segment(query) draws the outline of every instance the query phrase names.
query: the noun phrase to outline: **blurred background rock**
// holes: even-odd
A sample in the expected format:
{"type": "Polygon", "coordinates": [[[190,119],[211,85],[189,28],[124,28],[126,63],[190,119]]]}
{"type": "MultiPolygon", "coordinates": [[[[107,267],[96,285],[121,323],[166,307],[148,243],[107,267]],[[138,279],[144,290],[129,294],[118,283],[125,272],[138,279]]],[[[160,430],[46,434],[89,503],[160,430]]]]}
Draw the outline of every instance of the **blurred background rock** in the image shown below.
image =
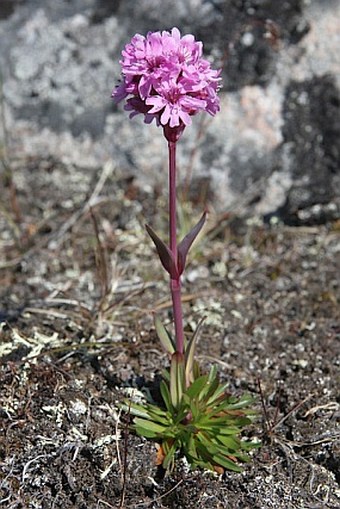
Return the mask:
{"type": "Polygon", "coordinates": [[[122,48],[135,33],[179,27],[183,33],[191,33],[204,42],[205,53],[217,67],[223,67],[223,89],[221,93],[221,112],[216,118],[196,117],[192,128],[186,130],[179,147],[180,170],[183,180],[191,179],[191,198],[201,189],[220,212],[230,208],[242,213],[258,215],[266,220],[278,219],[290,224],[316,224],[339,218],[340,200],[340,98],[340,0],[138,0],[0,0],[0,67],[2,87],[2,142],[10,158],[57,161],[91,172],[113,158],[121,172],[136,178],[141,186],[160,185],[166,180],[166,146],[160,130],[153,126],[145,126],[141,118],[129,121],[121,105],[115,107],[109,96],[120,75],[119,59],[122,48]]]}

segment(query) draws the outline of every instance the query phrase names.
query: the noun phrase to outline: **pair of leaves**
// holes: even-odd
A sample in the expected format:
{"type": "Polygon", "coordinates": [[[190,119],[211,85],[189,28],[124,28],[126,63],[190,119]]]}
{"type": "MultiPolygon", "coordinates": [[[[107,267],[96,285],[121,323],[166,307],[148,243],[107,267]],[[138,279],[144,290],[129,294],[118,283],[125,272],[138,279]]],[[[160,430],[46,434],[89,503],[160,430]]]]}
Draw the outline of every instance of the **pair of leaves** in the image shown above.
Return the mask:
{"type": "MultiPolygon", "coordinates": [[[[202,318],[198,324],[193,334],[185,348],[185,352],[184,359],[181,359],[180,366],[176,365],[180,362],[175,356],[176,350],[175,342],[172,337],[163,324],[156,313],[154,317],[155,328],[162,345],[166,352],[172,356],[172,366],[170,377],[171,383],[173,386],[177,385],[179,381],[175,382],[174,377],[180,377],[183,385],[183,391],[187,387],[197,378],[199,371],[197,368],[195,361],[195,351],[200,329],[205,318],[202,318]]],[[[176,395],[175,399],[178,403],[178,398],[176,395]]],[[[174,401],[173,404],[177,406],[174,401]]]]}
{"type": "Polygon", "coordinates": [[[187,255],[192,244],[201,230],[205,222],[206,216],[206,212],[204,212],[201,218],[188,234],[182,240],[177,247],[177,256],[173,253],[168,246],[156,233],[149,225],[146,225],[146,229],[154,243],[161,262],[164,268],[169,274],[172,279],[178,280],[185,268],[186,260],[187,255]]]}

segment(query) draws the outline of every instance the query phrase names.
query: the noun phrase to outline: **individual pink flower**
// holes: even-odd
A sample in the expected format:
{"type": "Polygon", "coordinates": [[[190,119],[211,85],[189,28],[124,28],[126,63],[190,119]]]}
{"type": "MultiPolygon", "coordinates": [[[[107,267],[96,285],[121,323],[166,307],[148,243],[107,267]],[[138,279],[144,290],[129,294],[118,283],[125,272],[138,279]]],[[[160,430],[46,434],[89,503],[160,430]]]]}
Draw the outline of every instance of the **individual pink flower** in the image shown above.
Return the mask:
{"type": "Polygon", "coordinates": [[[151,105],[152,107],[148,112],[148,114],[160,114],[160,123],[164,126],[168,124],[172,128],[179,126],[182,122],[186,126],[191,124],[191,120],[190,116],[199,110],[204,110],[207,104],[206,101],[199,97],[196,97],[188,94],[185,88],[181,83],[173,80],[164,81],[156,85],[154,90],[154,94],[145,99],[146,105],[151,105]]]}
{"type": "Polygon", "coordinates": [[[112,96],[116,103],[126,99],[125,109],[131,112],[130,118],[139,113],[144,114],[144,122],[149,123],[155,118],[157,125],[162,125],[167,139],[179,136],[187,125],[191,125],[191,117],[201,111],[205,111],[214,116],[219,110],[219,99],[217,95],[221,83],[220,72],[212,69],[209,62],[202,57],[202,43],[195,40],[194,36],[190,34],[182,36],[177,28],[173,28],[170,32],[149,32],[145,37],[137,33],[124,48],[120,63],[122,67],[122,83],[113,90],[112,96]]]}

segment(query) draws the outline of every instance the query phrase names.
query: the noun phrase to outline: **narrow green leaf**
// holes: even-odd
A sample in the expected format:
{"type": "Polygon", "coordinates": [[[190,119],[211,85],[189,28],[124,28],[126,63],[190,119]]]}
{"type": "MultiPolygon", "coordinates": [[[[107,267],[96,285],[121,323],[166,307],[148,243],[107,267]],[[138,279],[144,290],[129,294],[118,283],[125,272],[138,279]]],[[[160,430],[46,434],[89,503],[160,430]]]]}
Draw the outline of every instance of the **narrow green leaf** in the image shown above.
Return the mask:
{"type": "Polygon", "coordinates": [[[236,436],[240,434],[242,430],[240,427],[232,426],[222,426],[224,427],[220,427],[219,430],[218,435],[225,436],[234,435],[236,436]]]}
{"type": "Polygon", "coordinates": [[[205,395],[204,396],[204,400],[207,407],[208,407],[208,401],[210,400],[211,396],[215,394],[215,393],[219,387],[220,386],[218,378],[214,379],[216,380],[213,380],[208,388],[205,395]]]}
{"type": "Polygon", "coordinates": [[[171,355],[175,352],[176,348],[173,340],[171,336],[161,321],[158,315],[156,313],[154,316],[154,322],[157,335],[163,347],[166,351],[168,353],[171,355]]]}
{"type": "Polygon", "coordinates": [[[154,420],[167,424],[168,422],[166,412],[162,409],[155,405],[147,404],[146,403],[144,407],[135,403],[131,403],[130,405],[122,405],[122,409],[127,412],[136,417],[143,418],[147,420],[154,420]]]}
{"type": "Polygon", "coordinates": [[[156,423],[168,427],[172,424],[169,421],[167,414],[162,410],[159,412],[156,410],[149,410],[150,420],[154,421],[156,423]]]}
{"type": "Polygon", "coordinates": [[[171,470],[173,466],[174,462],[174,456],[176,452],[177,446],[177,442],[174,442],[167,452],[162,464],[163,468],[171,470]]]}
{"type": "Polygon", "coordinates": [[[247,408],[243,408],[243,405],[234,404],[230,404],[230,399],[226,398],[225,400],[220,400],[219,403],[211,407],[211,410],[206,414],[210,416],[221,414],[225,413],[224,414],[226,418],[229,417],[235,419],[241,417],[245,417],[248,413],[249,410],[247,408]]]}
{"type": "MultiPolygon", "coordinates": [[[[225,427],[226,426],[235,426],[241,428],[242,428],[251,424],[252,420],[244,416],[240,416],[230,415],[226,414],[222,415],[219,414],[219,418],[223,419],[225,427]]],[[[211,419],[214,416],[210,416],[211,419]]]]}
{"type": "Polygon", "coordinates": [[[212,456],[206,448],[201,442],[197,441],[196,442],[196,448],[199,460],[198,462],[197,460],[197,465],[201,466],[201,467],[213,470],[212,460],[212,456]]]}
{"type": "Polygon", "coordinates": [[[153,439],[157,439],[159,435],[153,431],[148,429],[149,428],[143,428],[145,427],[135,425],[135,430],[138,435],[146,438],[153,439]]]}
{"type": "Polygon", "coordinates": [[[232,426],[226,426],[223,420],[215,423],[215,420],[211,420],[205,421],[204,419],[200,419],[198,426],[200,429],[205,430],[210,432],[216,436],[220,436],[238,435],[241,431],[240,427],[232,426]]]}
{"type": "Polygon", "coordinates": [[[260,448],[262,445],[263,444],[259,441],[245,440],[241,440],[241,446],[242,450],[247,451],[249,451],[256,448],[260,448]]]}
{"type": "Polygon", "coordinates": [[[129,402],[125,404],[121,405],[122,410],[127,413],[130,413],[131,415],[140,417],[148,419],[150,417],[148,413],[147,408],[137,404],[129,402]]]}
{"type": "MultiPolygon", "coordinates": [[[[220,442],[226,447],[229,452],[239,450],[241,446],[239,440],[232,436],[227,436],[219,435],[218,440],[220,442]]],[[[221,452],[223,452],[222,449],[221,452]]]]}
{"type": "Polygon", "coordinates": [[[200,396],[200,400],[205,400],[209,399],[211,395],[215,392],[219,385],[219,382],[217,376],[217,370],[216,366],[213,366],[210,371],[205,388],[201,391],[200,396]]]}
{"type": "Polygon", "coordinates": [[[166,430],[166,426],[141,418],[137,417],[134,420],[134,424],[139,427],[141,427],[150,431],[153,431],[154,433],[161,434],[166,430]]]}
{"type": "Polygon", "coordinates": [[[215,380],[217,379],[217,368],[215,365],[211,367],[210,370],[208,377],[208,383],[210,384],[215,380]]]}
{"type": "Polygon", "coordinates": [[[194,361],[192,370],[193,380],[195,380],[201,376],[201,372],[199,364],[195,359],[194,361]]]}
{"type": "Polygon", "coordinates": [[[214,462],[215,463],[229,470],[237,472],[242,472],[242,468],[230,459],[220,454],[216,454],[212,458],[214,462]]]}
{"type": "Polygon", "coordinates": [[[217,402],[225,392],[227,390],[228,386],[227,382],[226,384],[222,384],[218,386],[214,392],[209,398],[207,401],[207,406],[210,406],[217,402]]]}
{"type": "Polygon", "coordinates": [[[165,381],[170,383],[170,371],[167,369],[163,369],[162,372],[162,376],[165,381]]]}
{"type": "Polygon", "coordinates": [[[173,413],[173,406],[171,402],[171,396],[168,385],[163,381],[161,381],[160,387],[160,391],[164,402],[167,409],[170,413],[173,413]]]}
{"type": "Polygon", "coordinates": [[[200,431],[196,435],[197,439],[202,443],[210,454],[214,454],[219,452],[219,447],[210,440],[210,438],[200,431]]]}
{"type": "Polygon", "coordinates": [[[206,317],[203,317],[199,322],[185,350],[185,377],[187,387],[194,379],[193,371],[194,365],[194,358],[196,345],[198,338],[200,329],[206,317]]]}
{"type": "Polygon", "coordinates": [[[196,399],[189,399],[190,411],[192,415],[192,419],[196,426],[197,423],[199,423],[199,418],[201,413],[201,409],[200,409],[198,400],[196,399]]]}
{"type": "Polygon", "coordinates": [[[207,376],[201,376],[201,377],[195,380],[189,387],[186,391],[186,395],[191,399],[192,399],[196,398],[202,389],[202,388],[206,386],[207,382],[207,376]]]}
{"type": "Polygon", "coordinates": [[[184,360],[184,356],[178,352],[175,352],[172,356],[171,360],[170,373],[170,387],[171,401],[173,405],[176,409],[179,407],[185,387],[184,360]]]}
{"type": "Polygon", "coordinates": [[[198,456],[196,446],[196,442],[193,435],[191,434],[189,438],[189,439],[186,450],[192,459],[198,459],[198,456]]]}
{"type": "Polygon", "coordinates": [[[247,394],[245,394],[240,398],[238,399],[234,398],[230,398],[228,408],[226,409],[231,410],[244,409],[244,408],[249,406],[254,403],[255,399],[251,396],[247,394]]]}
{"type": "Polygon", "coordinates": [[[223,467],[237,472],[241,472],[242,468],[236,464],[233,460],[228,458],[227,456],[238,456],[238,453],[231,452],[226,448],[220,445],[215,445],[208,439],[201,434],[198,433],[197,436],[198,438],[204,446],[211,456],[213,463],[214,463],[223,467]]]}

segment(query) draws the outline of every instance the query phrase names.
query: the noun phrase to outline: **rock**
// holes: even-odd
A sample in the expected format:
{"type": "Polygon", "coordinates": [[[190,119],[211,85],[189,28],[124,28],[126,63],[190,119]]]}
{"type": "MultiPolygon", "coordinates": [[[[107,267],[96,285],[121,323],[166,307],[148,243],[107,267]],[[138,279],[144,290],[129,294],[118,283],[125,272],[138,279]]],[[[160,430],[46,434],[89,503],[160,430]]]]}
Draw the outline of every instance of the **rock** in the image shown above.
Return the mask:
{"type": "Polygon", "coordinates": [[[339,141],[340,127],[340,96],[334,78],[330,75],[325,75],[300,82],[293,80],[287,86],[284,107],[284,121],[283,130],[284,144],[290,145],[290,157],[292,161],[291,172],[293,182],[280,213],[289,223],[312,222],[323,220],[325,213],[332,218],[332,209],[337,216],[337,206],[329,207],[336,198],[340,183],[339,165],[340,155],[340,145],[339,141]],[[301,214],[301,211],[308,210],[317,205],[314,214],[301,214]]]}
{"type": "Polygon", "coordinates": [[[3,83],[5,115],[9,140],[9,154],[16,157],[47,157],[88,168],[97,168],[111,157],[125,173],[136,175],[142,185],[166,182],[166,146],[160,130],[153,126],[145,126],[140,118],[130,122],[121,106],[115,107],[110,98],[111,90],[120,78],[119,58],[122,48],[133,34],[177,26],[185,33],[191,32],[204,41],[205,49],[216,66],[223,66],[224,87],[221,93],[221,112],[215,119],[195,117],[193,127],[186,130],[179,146],[179,163],[182,178],[187,180],[192,173],[193,181],[190,198],[203,180],[215,208],[222,210],[229,208],[240,214],[256,214],[269,219],[274,215],[291,224],[308,224],[323,222],[339,218],[339,145],[340,135],[339,108],[340,62],[338,48],[340,24],[340,3],[332,0],[322,1],[292,0],[280,3],[263,0],[148,0],[132,1],[84,0],[52,2],[28,0],[3,3],[0,19],[0,67],[3,83]]]}

